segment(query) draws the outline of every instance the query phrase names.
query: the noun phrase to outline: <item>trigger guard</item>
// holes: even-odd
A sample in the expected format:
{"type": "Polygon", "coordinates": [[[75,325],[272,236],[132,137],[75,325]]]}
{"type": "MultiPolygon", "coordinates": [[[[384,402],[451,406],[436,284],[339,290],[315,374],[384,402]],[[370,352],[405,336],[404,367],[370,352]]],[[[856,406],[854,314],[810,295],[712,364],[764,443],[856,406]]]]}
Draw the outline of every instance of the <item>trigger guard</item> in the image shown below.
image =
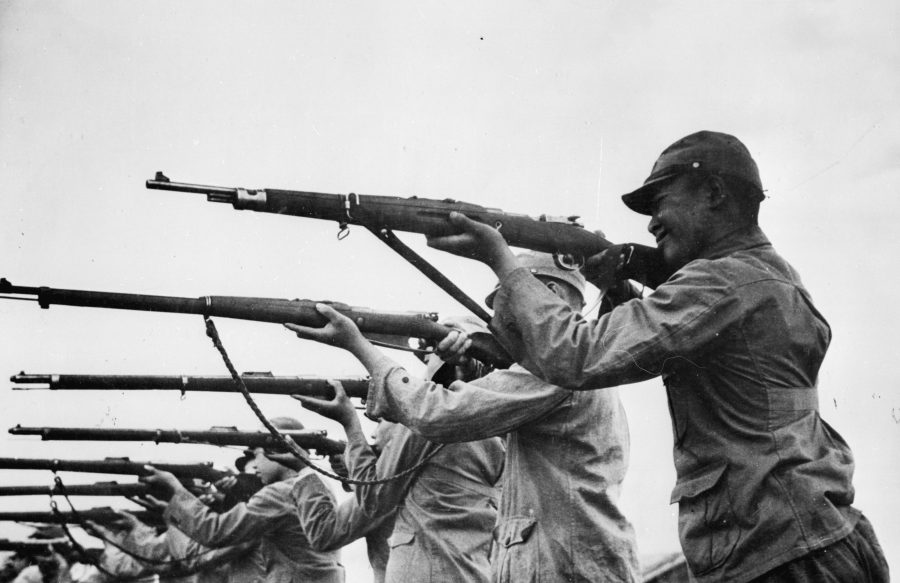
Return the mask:
{"type": "Polygon", "coordinates": [[[584,265],[584,258],[577,258],[570,254],[553,253],[553,258],[554,264],[560,269],[568,271],[575,271],[581,269],[584,265]]]}

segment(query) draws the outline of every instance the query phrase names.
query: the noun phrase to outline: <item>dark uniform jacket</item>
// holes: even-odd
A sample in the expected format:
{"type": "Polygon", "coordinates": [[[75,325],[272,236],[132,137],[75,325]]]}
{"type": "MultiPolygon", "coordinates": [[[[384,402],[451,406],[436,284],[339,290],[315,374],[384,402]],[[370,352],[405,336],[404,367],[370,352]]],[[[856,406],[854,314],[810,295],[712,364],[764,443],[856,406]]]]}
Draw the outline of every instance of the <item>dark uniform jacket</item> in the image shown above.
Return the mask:
{"type": "Polygon", "coordinates": [[[813,304],[794,269],[777,254],[761,230],[754,227],[723,240],[704,257],[690,262],[645,299],[629,301],[595,322],[572,312],[524,269],[513,271],[503,282],[494,304],[496,311],[491,328],[518,362],[546,381],[575,390],[609,387],[662,375],[667,390],[674,434],[674,459],[678,479],[670,500],[679,505],[679,535],[689,566],[698,581],[744,582],[788,561],[839,540],[852,530],[859,514],[851,508],[853,459],[847,444],[819,415],[816,378],[831,337],[829,326],[813,304]]]}

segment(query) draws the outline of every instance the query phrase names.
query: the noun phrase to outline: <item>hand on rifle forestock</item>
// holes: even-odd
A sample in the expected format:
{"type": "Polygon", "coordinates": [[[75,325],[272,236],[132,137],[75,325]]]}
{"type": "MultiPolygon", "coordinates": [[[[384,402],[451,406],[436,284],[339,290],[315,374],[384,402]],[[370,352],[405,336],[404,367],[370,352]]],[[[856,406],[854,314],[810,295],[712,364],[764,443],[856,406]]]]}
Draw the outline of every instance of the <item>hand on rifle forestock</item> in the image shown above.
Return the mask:
{"type": "Polygon", "coordinates": [[[329,380],[328,383],[334,389],[335,395],[331,400],[328,400],[300,395],[290,395],[296,400],[300,401],[303,407],[318,414],[338,422],[346,428],[355,423],[358,423],[358,418],[353,404],[342,385],[339,381],[329,380]]]}
{"type": "Polygon", "coordinates": [[[427,237],[427,244],[431,247],[467,258],[471,258],[486,264],[501,278],[508,272],[515,268],[517,261],[514,255],[500,231],[493,227],[470,219],[460,212],[450,212],[449,221],[459,230],[458,234],[434,237],[427,237]]]}
{"type": "MultiPolygon", "coordinates": [[[[158,470],[149,465],[144,467],[150,472],[146,475],[139,477],[139,481],[148,485],[159,491],[167,500],[178,491],[186,490],[183,484],[172,473],[158,470]]],[[[151,499],[146,503],[138,503],[149,509],[156,503],[161,501],[151,495],[147,495],[146,498],[151,499]]]]}
{"type": "Polygon", "coordinates": [[[456,365],[463,364],[467,361],[466,350],[470,347],[472,342],[467,333],[464,331],[454,329],[442,340],[435,346],[434,353],[442,360],[447,363],[456,365]]]}
{"type": "Polygon", "coordinates": [[[268,459],[296,471],[300,471],[307,466],[292,453],[288,452],[266,452],[265,455],[268,459]]]}
{"type": "Polygon", "coordinates": [[[338,312],[323,302],[315,305],[317,311],[327,319],[327,324],[320,328],[310,327],[287,323],[283,326],[296,333],[299,338],[312,340],[322,343],[333,345],[346,350],[352,350],[361,343],[368,343],[353,321],[349,318],[338,312]]]}

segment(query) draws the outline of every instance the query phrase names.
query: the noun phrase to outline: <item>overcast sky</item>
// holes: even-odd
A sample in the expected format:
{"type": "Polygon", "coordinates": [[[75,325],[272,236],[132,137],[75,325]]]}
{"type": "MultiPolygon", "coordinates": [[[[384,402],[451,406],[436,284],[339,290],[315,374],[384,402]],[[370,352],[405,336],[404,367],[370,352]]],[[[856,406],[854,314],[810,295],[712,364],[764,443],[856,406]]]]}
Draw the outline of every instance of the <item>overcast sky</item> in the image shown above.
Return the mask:
{"type": "MultiPolygon", "coordinates": [[[[799,271],[835,335],[819,379],[822,416],[846,438],[857,456],[857,505],[870,517],[896,571],[900,566],[898,438],[900,434],[897,353],[891,335],[900,325],[895,295],[900,164],[900,4],[888,1],[495,2],[27,2],[0,0],[0,258],[0,275],[20,285],[187,296],[236,295],[332,299],[366,307],[461,313],[454,302],[361,228],[339,243],[336,224],[233,210],[195,195],[144,190],[144,181],[161,169],[173,180],[209,184],[458,199],[527,214],[577,215],[613,240],[652,244],[644,218],[625,209],[618,196],[642,183],[659,151],[686,134],[706,128],[736,134],[757,160],[767,192],[760,221],[775,246],[799,271]]],[[[225,374],[199,317],[55,307],[43,312],[34,303],[0,302],[0,373],[225,374]]],[[[206,428],[214,424],[256,428],[255,418],[238,396],[14,392],[2,389],[1,424],[206,428]]],[[[677,550],[670,428],[662,382],[655,380],[622,390],[631,424],[633,457],[623,500],[646,554],[677,550]]],[[[298,340],[278,326],[219,320],[219,330],[238,368],[287,374],[356,375],[365,372],[349,355],[298,340]]],[[[235,453],[196,447],[70,445],[0,437],[2,455],[61,457],[128,455],[141,459],[232,459],[235,453]]],[[[495,284],[487,268],[426,249],[422,237],[404,238],[479,299],[495,284]]],[[[291,413],[340,437],[340,428],[300,411],[290,400],[260,398],[268,415],[291,413]]],[[[349,581],[366,580],[365,562],[358,546],[348,554],[349,581]]],[[[46,508],[46,499],[0,499],[0,508],[46,508]]],[[[3,472],[2,482],[46,483],[47,475],[3,472]]]]}

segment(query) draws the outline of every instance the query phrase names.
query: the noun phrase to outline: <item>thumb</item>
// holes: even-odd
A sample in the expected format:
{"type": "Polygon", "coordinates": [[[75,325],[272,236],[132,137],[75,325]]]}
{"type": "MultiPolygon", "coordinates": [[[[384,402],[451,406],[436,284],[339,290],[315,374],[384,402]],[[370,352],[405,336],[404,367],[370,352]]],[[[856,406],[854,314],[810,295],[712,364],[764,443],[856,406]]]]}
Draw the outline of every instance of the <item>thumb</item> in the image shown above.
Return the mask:
{"type": "Polygon", "coordinates": [[[452,211],[449,216],[450,222],[454,225],[465,231],[474,231],[480,223],[471,219],[461,212],[456,211],[452,211]]]}
{"type": "Polygon", "coordinates": [[[328,379],[326,382],[335,390],[335,399],[343,399],[348,397],[342,383],[338,380],[328,379]]]}
{"type": "Polygon", "coordinates": [[[329,322],[334,323],[338,321],[342,316],[339,312],[329,305],[324,303],[317,303],[315,306],[316,310],[326,318],[329,322]]]}
{"type": "Polygon", "coordinates": [[[294,394],[290,397],[300,402],[304,408],[308,409],[313,412],[320,414],[325,414],[329,409],[330,401],[326,401],[318,398],[294,394]]]}

